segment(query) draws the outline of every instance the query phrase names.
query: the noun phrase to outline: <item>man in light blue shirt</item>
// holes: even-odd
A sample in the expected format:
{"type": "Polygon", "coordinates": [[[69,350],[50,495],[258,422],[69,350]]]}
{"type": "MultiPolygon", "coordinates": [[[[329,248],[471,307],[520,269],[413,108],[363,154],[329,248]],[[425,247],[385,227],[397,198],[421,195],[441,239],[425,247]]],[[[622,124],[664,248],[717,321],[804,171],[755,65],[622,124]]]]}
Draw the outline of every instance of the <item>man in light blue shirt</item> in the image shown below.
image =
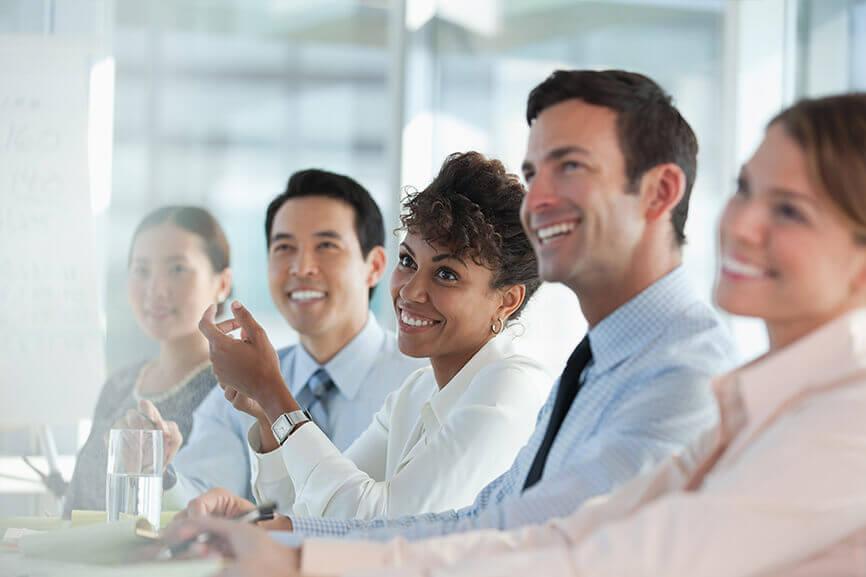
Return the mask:
{"type": "MultiPolygon", "coordinates": [[[[530,132],[523,172],[529,188],[522,207],[523,225],[535,249],[542,279],[567,285],[576,294],[589,325],[588,335],[576,349],[538,417],[535,431],[509,470],[482,490],[474,504],[461,510],[367,522],[290,517],[274,520],[271,529],[293,530],[302,536],[346,536],[379,540],[397,536],[416,539],[475,529],[511,529],[571,513],[592,497],[605,494],[684,447],[718,419],[709,383],[712,376],[730,368],[736,361],[733,344],[717,313],[690,288],[681,264],[689,197],[696,173],[697,142],[691,129],[659,85],[640,74],[615,71],[558,71],[533,90],[526,109],[530,132]]],[[[234,539],[250,529],[209,521],[201,525],[230,541],[241,566],[232,569],[237,574],[278,575],[302,569],[304,573],[330,575],[383,563],[382,548],[356,540],[345,545],[331,540],[305,539],[299,556],[297,537],[275,536],[292,548],[281,548],[268,540],[234,539]],[[272,559],[278,562],[252,572],[245,559],[272,559]]],[[[198,509],[223,514],[227,503],[200,498],[198,509]]],[[[242,510],[252,506],[235,501],[230,506],[242,510]]]]}
{"type": "MultiPolygon", "coordinates": [[[[384,227],[380,210],[366,189],[346,176],[320,170],[304,170],[291,175],[286,189],[269,204],[266,219],[269,283],[272,298],[284,318],[299,334],[299,344],[278,351],[282,373],[294,397],[303,403],[337,447],[344,451],[369,424],[389,393],[400,386],[411,372],[425,365],[427,361],[406,357],[399,351],[394,334],[383,329],[369,311],[369,300],[385,269],[384,227]]],[[[258,417],[264,434],[270,435],[270,422],[248,400],[216,387],[195,411],[191,438],[172,463],[165,480],[167,508],[184,507],[190,499],[213,487],[223,487],[250,498],[256,464],[248,447],[247,433],[258,417]]]]}

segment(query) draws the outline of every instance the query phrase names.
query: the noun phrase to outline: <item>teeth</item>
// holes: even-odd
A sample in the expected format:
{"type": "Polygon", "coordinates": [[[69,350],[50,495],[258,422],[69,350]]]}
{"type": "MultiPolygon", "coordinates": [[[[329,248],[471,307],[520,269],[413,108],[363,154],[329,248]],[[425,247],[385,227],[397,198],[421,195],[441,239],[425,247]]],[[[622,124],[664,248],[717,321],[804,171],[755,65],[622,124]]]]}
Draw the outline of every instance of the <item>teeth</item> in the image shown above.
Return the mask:
{"type": "Polygon", "coordinates": [[[436,323],[433,321],[412,317],[407,314],[406,312],[401,310],[401,321],[409,326],[418,327],[431,326],[436,323]]]}
{"type": "Polygon", "coordinates": [[[723,257],[722,263],[723,268],[735,274],[755,278],[763,277],[765,274],[763,270],[757,267],[739,261],[731,257],[723,257]]]}
{"type": "Polygon", "coordinates": [[[320,291],[306,290],[296,291],[290,293],[290,299],[298,301],[304,301],[316,299],[320,299],[325,297],[325,293],[320,291]]]}
{"type": "Polygon", "coordinates": [[[575,227],[577,223],[571,222],[561,223],[538,229],[536,233],[539,239],[544,242],[552,238],[566,234],[572,231],[575,227]]]}

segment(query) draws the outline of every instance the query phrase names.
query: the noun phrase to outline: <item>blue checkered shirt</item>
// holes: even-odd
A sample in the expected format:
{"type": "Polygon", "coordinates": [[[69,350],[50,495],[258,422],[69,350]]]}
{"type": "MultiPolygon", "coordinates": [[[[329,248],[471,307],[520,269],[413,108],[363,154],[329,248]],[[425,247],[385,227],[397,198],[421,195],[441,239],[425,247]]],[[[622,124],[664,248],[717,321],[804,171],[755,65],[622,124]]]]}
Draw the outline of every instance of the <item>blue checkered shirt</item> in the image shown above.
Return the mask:
{"type": "Polygon", "coordinates": [[[583,386],[567,414],[548,455],[541,481],[524,493],[522,487],[546,430],[558,387],[558,382],[538,416],[536,430],[510,469],[483,489],[472,505],[456,511],[368,521],[292,517],[295,532],[310,536],[386,539],[399,535],[411,540],[475,529],[511,529],[569,514],[591,497],[605,494],[631,478],[649,470],[664,457],[685,447],[698,433],[716,422],[717,412],[709,384],[711,377],[736,365],[736,352],[730,336],[716,312],[696,295],[687,282],[681,266],[617,309],[589,331],[592,360],[582,374],[583,386]]]}

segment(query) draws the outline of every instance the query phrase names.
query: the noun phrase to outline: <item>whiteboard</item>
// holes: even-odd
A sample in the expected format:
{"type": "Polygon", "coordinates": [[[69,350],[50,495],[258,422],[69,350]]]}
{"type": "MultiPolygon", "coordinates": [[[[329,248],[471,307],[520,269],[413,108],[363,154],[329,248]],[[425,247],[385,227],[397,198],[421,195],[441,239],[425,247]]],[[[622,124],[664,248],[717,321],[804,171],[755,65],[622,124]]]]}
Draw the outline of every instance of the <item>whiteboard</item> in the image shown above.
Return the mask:
{"type": "Polygon", "coordinates": [[[88,181],[87,147],[89,66],[86,48],[77,42],[48,37],[6,36],[0,42],[0,256],[0,429],[31,424],[71,423],[90,417],[104,376],[104,346],[98,305],[93,226],[88,181]]]}

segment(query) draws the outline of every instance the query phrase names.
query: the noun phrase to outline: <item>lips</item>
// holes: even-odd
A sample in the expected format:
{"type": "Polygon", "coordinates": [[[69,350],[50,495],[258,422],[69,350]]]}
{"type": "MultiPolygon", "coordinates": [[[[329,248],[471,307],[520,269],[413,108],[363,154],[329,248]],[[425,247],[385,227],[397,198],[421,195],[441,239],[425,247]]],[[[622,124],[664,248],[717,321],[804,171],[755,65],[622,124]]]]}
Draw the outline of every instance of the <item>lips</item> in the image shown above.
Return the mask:
{"type": "Polygon", "coordinates": [[[728,255],[724,255],[721,260],[721,270],[725,275],[748,279],[758,279],[772,276],[771,272],[763,268],[728,255]]]}
{"type": "Polygon", "coordinates": [[[537,228],[533,231],[536,237],[542,245],[546,244],[560,237],[567,236],[576,228],[579,223],[578,219],[577,220],[563,221],[537,228]]]}
{"type": "Polygon", "coordinates": [[[401,307],[398,307],[398,316],[401,325],[407,327],[414,329],[422,329],[431,327],[441,323],[443,321],[424,316],[415,312],[411,312],[401,307]]]}
{"type": "Polygon", "coordinates": [[[327,296],[326,292],[314,289],[296,289],[288,292],[288,297],[290,301],[298,303],[304,303],[318,301],[323,299],[327,296]]]}

